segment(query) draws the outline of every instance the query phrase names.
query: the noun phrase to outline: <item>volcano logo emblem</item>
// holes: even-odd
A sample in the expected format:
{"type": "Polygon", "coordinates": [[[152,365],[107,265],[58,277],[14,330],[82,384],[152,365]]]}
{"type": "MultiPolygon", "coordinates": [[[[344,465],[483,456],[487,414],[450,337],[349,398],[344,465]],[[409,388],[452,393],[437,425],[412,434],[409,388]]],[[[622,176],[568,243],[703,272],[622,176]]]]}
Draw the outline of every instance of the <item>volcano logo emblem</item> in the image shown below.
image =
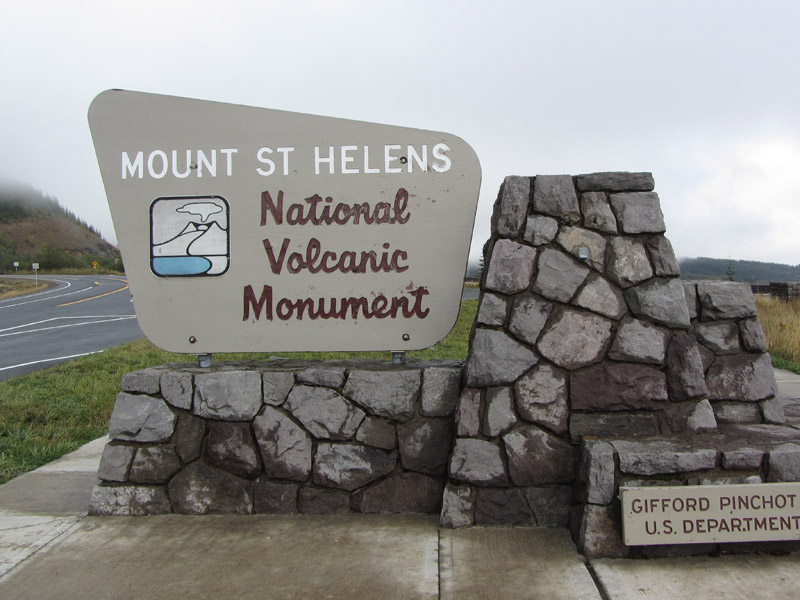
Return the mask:
{"type": "Polygon", "coordinates": [[[227,271],[230,261],[229,218],[229,206],[226,200],[220,196],[197,196],[157,198],[150,206],[151,235],[150,239],[151,269],[154,274],[160,277],[220,276],[227,271]]]}

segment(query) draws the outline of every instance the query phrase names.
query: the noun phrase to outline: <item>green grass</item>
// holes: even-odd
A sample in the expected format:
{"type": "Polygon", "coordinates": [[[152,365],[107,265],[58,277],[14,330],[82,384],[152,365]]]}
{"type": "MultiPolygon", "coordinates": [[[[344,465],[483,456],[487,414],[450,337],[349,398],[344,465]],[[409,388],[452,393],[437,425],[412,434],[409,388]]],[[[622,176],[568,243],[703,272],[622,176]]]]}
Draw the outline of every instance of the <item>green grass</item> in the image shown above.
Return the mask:
{"type": "MultiPolygon", "coordinates": [[[[81,357],[65,363],[0,383],[0,484],[55,459],[104,434],[107,430],[109,418],[119,387],[119,380],[123,374],[150,366],[173,362],[195,362],[195,356],[169,353],[157,348],[146,340],[142,339],[110,349],[102,353],[81,357]]],[[[442,358],[464,360],[467,354],[469,335],[477,308],[477,300],[463,301],[457,323],[447,337],[430,349],[408,352],[407,358],[429,359],[442,358]]],[[[272,355],[307,360],[317,359],[338,360],[354,358],[377,358],[390,361],[389,352],[364,353],[217,354],[213,360],[265,360],[272,355]]]]}

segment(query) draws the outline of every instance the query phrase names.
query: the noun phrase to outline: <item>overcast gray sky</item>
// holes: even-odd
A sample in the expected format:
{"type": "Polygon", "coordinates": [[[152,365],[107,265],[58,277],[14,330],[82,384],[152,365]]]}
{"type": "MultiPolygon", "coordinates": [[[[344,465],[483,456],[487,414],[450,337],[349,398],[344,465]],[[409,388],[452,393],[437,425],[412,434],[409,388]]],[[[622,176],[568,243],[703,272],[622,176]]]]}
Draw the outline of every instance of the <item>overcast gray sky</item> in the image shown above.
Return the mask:
{"type": "Polygon", "coordinates": [[[0,0],[0,178],[25,182],[53,196],[116,243],[86,119],[89,103],[103,89],[119,88],[450,132],[468,141],[480,158],[484,175],[471,255],[477,256],[488,235],[491,208],[505,175],[574,174],[611,170],[653,172],[672,245],[680,257],[704,256],[799,264],[800,260],[800,1],[615,0],[542,2],[405,0],[401,2],[335,1],[82,1],[0,0]]]}

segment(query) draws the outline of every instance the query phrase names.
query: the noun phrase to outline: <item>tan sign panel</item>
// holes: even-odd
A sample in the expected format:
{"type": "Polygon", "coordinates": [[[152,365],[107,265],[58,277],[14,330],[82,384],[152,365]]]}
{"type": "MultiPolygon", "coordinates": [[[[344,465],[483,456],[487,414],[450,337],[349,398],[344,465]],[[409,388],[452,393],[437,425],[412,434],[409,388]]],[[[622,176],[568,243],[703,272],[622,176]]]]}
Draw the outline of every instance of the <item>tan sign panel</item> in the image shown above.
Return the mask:
{"type": "Polygon", "coordinates": [[[457,318],[480,185],[480,166],[474,151],[460,138],[442,133],[173,97],[115,90],[101,93],[89,108],[89,123],[140,326],[152,343],[171,351],[197,353],[248,351],[349,350],[409,350],[429,347],[447,335],[457,318]]]}
{"type": "Polygon", "coordinates": [[[800,540],[800,483],[770,483],[760,484],[651,487],[629,487],[621,489],[624,543],[628,545],[679,544],[700,543],[800,540]]]}

